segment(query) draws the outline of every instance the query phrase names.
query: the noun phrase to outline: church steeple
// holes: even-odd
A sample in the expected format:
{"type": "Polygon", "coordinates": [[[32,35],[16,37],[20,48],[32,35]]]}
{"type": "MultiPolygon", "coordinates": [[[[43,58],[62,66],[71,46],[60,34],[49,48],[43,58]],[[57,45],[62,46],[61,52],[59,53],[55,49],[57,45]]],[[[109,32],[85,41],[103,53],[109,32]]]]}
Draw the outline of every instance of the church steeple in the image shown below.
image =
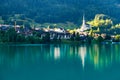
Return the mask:
{"type": "Polygon", "coordinates": [[[89,28],[86,24],[85,17],[84,13],[83,15],[82,26],[81,25],[80,31],[84,31],[89,29],[89,28]]]}
{"type": "Polygon", "coordinates": [[[85,18],[83,13],[83,21],[82,26],[86,26],[85,23],[85,18]]]}

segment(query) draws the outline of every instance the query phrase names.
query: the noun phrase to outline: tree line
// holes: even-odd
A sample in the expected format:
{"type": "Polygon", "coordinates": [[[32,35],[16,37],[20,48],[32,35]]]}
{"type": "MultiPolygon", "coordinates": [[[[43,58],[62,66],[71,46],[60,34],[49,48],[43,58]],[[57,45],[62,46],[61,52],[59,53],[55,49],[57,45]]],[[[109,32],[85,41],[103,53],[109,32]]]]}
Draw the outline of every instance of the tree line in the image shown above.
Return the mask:
{"type": "Polygon", "coordinates": [[[19,18],[21,19],[25,17],[29,18],[33,20],[38,23],[57,23],[62,22],[60,23],[65,23],[66,21],[73,22],[78,25],[82,23],[82,21],[81,23],[83,13],[87,14],[86,15],[86,20],[91,20],[91,18],[93,18],[95,14],[101,13],[106,14],[112,17],[115,21],[116,23],[120,21],[119,18],[120,18],[119,13],[120,15],[119,4],[119,0],[103,0],[105,1],[97,0],[98,1],[94,0],[4,0],[0,1],[0,15],[5,22],[6,22],[8,18],[6,17],[12,17],[16,14],[21,14],[25,15],[19,18]]]}

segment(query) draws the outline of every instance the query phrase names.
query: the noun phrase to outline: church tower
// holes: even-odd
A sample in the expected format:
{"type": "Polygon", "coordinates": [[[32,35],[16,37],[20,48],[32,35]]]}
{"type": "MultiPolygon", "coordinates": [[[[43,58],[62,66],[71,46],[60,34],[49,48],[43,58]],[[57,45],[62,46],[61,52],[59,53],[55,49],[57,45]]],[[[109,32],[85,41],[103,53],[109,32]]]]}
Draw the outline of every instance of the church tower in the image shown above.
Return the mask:
{"type": "Polygon", "coordinates": [[[90,29],[88,25],[86,25],[85,18],[83,14],[83,21],[81,22],[83,22],[81,27],[80,30],[82,32],[86,30],[90,29]]]}

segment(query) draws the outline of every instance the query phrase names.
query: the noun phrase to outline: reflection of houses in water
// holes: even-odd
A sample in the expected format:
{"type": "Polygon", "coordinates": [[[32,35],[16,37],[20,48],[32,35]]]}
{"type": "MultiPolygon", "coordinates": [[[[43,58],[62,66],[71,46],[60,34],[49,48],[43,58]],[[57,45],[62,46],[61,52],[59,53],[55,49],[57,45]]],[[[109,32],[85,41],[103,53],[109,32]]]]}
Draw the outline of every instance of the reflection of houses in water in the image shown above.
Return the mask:
{"type": "Polygon", "coordinates": [[[60,59],[61,55],[60,52],[61,54],[59,45],[50,45],[50,55],[51,59],[58,60],[56,59],[60,59]]]}
{"type": "Polygon", "coordinates": [[[81,60],[83,68],[85,67],[86,58],[90,61],[90,65],[91,64],[97,69],[103,69],[110,66],[114,63],[120,63],[120,45],[95,45],[95,44],[89,47],[85,46],[87,45],[83,46],[70,45],[52,44],[54,45],[50,44],[52,45],[44,45],[34,46],[26,45],[28,46],[23,45],[17,46],[0,46],[0,65],[3,66],[5,65],[9,67],[16,67],[20,65],[31,63],[37,63],[49,61],[53,60],[54,61],[60,60],[62,63],[62,59],[64,59],[69,58],[70,60],[74,59],[78,59],[79,56],[81,60]],[[88,53],[90,54],[87,54],[88,53]]]}
{"type": "Polygon", "coordinates": [[[82,46],[84,47],[79,47],[79,56],[81,57],[83,69],[85,65],[85,63],[86,51],[86,47],[82,46]]]}
{"type": "Polygon", "coordinates": [[[52,59],[56,60],[61,59],[61,60],[65,58],[68,58],[69,56],[70,51],[69,50],[69,46],[64,44],[65,45],[57,44],[52,44],[54,45],[50,45],[50,55],[51,59],[52,59]]]}
{"type": "Polygon", "coordinates": [[[60,57],[60,47],[54,47],[54,59],[59,59],[60,57]]]}

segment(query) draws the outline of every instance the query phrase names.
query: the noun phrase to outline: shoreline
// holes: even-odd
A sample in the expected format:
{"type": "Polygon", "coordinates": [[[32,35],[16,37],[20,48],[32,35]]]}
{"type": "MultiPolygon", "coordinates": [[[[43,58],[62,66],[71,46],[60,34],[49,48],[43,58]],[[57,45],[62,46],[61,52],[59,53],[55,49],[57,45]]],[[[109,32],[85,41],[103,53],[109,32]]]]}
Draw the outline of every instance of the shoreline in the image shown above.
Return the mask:
{"type": "Polygon", "coordinates": [[[99,42],[90,42],[92,43],[87,42],[73,41],[55,41],[57,42],[51,41],[53,42],[46,42],[36,43],[22,42],[7,42],[1,43],[0,41],[0,45],[11,44],[76,44],[74,45],[79,44],[120,44],[120,42],[107,42],[105,41],[97,43],[99,42]]]}

